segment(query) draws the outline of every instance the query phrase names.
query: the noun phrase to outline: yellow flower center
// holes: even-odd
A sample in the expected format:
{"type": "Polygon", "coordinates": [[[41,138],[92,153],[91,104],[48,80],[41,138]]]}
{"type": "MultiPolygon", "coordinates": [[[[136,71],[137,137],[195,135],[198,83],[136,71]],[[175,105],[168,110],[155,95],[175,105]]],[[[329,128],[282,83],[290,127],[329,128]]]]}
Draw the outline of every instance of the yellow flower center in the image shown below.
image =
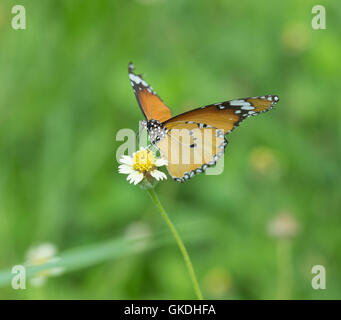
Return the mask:
{"type": "Polygon", "coordinates": [[[152,151],[150,150],[139,150],[134,156],[134,163],[133,168],[138,171],[141,172],[151,171],[155,166],[155,158],[152,151]]]}

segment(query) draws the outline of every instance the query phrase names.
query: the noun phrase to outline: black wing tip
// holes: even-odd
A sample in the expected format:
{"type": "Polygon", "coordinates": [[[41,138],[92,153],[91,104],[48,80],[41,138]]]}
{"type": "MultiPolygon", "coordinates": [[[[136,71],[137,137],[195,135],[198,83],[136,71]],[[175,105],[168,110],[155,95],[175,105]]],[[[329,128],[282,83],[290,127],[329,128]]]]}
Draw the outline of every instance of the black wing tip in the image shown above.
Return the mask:
{"type": "Polygon", "coordinates": [[[271,109],[272,108],[279,102],[279,96],[277,95],[270,95],[271,99],[272,97],[271,103],[272,101],[271,105],[271,109]]]}
{"type": "Polygon", "coordinates": [[[279,101],[279,96],[277,95],[272,95],[268,94],[270,95],[265,95],[261,96],[251,97],[250,99],[254,98],[258,98],[268,100],[274,103],[280,102],[279,101]]]}
{"type": "Polygon", "coordinates": [[[279,100],[280,100],[278,95],[272,95],[273,101],[275,103],[279,102],[279,100]]]}

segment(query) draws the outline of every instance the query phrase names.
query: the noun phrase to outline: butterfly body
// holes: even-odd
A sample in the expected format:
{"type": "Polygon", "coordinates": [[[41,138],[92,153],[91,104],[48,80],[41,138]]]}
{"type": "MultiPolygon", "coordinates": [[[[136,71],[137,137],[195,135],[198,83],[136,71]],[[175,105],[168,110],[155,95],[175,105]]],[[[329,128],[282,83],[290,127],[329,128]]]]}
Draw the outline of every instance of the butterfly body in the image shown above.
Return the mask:
{"type": "Polygon", "coordinates": [[[148,132],[149,137],[152,143],[155,144],[161,140],[162,139],[166,137],[168,131],[160,121],[153,119],[149,119],[151,120],[145,120],[141,121],[141,127],[146,129],[148,132]]]}
{"type": "Polygon", "coordinates": [[[191,178],[195,175],[203,172],[209,167],[215,165],[218,160],[224,153],[227,142],[225,135],[229,133],[233,130],[246,118],[270,110],[279,100],[278,96],[274,95],[269,95],[239,99],[232,100],[213,104],[201,107],[172,117],[170,109],[166,106],[160,98],[141,76],[134,73],[132,63],[129,66],[129,76],[133,89],[142,112],[146,119],[141,122],[143,128],[147,129],[149,137],[152,143],[159,149],[162,156],[168,160],[168,164],[167,168],[173,179],[179,182],[183,182],[191,178]]]}

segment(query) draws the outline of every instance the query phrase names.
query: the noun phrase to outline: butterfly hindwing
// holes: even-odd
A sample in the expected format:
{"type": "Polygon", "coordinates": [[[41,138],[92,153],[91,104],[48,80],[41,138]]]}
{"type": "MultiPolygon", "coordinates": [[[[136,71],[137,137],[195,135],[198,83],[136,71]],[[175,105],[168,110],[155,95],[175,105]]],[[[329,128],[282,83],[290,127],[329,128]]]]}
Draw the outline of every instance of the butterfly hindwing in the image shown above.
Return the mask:
{"type": "Polygon", "coordinates": [[[158,142],[157,146],[163,157],[168,160],[168,164],[167,168],[171,177],[177,181],[182,182],[191,178],[196,174],[204,172],[206,168],[215,165],[218,159],[224,154],[224,150],[227,143],[223,131],[203,123],[191,122],[178,122],[167,132],[167,136],[158,142]]]}
{"type": "Polygon", "coordinates": [[[130,63],[128,68],[129,76],[130,81],[137,99],[139,105],[144,115],[147,120],[154,119],[163,122],[171,118],[171,112],[170,110],[147,82],[143,79],[141,75],[136,74],[133,72],[134,68],[132,63],[130,63]]]}

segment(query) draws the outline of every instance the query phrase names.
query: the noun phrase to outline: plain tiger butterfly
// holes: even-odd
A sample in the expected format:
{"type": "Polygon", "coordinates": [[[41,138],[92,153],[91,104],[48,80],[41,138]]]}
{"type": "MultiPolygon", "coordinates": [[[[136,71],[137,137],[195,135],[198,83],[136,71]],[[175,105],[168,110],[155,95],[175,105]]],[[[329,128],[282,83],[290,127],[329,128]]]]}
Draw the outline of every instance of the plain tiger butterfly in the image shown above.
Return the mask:
{"type": "Polygon", "coordinates": [[[168,160],[167,170],[173,179],[179,182],[183,182],[191,178],[195,175],[203,172],[209,167],[215,165],[217,161],[224,153],[227,142],[225,135],[229,133],[233,130],[246,118],[270,110],[279,100],[278,95],[268,95],[238,99],[207,105],[181,114],[173,117],[170,110],[147,82],[141,76],[133,72],[134,67],[131,62],[128,68],[129,78],[141,110],[145,118],[142,122],[142,127],[147,129],[149,137],[153,145],[157,147],[163,157],[168,160]]]}

